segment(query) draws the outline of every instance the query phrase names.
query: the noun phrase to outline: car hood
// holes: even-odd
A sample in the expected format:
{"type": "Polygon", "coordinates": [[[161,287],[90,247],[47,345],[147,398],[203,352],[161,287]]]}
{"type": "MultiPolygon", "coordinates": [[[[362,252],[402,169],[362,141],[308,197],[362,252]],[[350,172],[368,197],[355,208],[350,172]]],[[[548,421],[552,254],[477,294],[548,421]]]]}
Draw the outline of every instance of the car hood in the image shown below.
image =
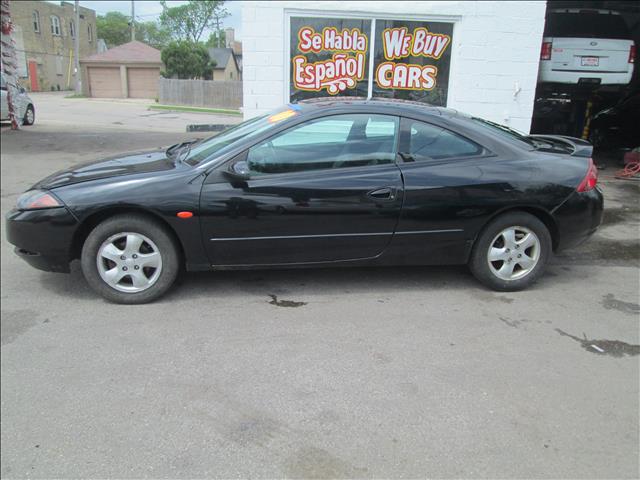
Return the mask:
{"type": "Polygon", "coordinates": [[[165,151],[154,150],[111,157],[79,165],[72,168],[54,173],[37,183],[33,188],[44,189],[49,189],[82,182],[126,175],[166,171],[175,169],[175,163],[167,157],[165,151]]]}

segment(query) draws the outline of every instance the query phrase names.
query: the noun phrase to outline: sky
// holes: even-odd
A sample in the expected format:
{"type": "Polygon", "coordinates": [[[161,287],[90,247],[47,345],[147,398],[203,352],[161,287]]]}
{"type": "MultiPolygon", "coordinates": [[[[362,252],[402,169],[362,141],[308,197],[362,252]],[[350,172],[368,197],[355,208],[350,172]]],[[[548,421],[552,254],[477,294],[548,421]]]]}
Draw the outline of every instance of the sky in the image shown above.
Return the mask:
{"type": "MultiPolygon", "coordinates": [[[[122,0],[106,1],[98,1],[80,0],[81,6],[95,10],[98,15],[104,14],[110,11],[117,11],[127,15],[131,15],[131,1],[122,0]]],[[[135,13],[137,21],[142,21],[157,20],[162,10],[162,8],[159,1],[151,0],[134,0],[135,6],[135,13]]],[[[231,27],[235,29],[235,38],[241,41],[241,6],[242,2],[238,0],[226,0],[224,6],[231,15],[223,20],[223,28],[231,27]]],[[[167,6],[184,4],[187,1],[175,1],[167,0],[167,6]]]]}

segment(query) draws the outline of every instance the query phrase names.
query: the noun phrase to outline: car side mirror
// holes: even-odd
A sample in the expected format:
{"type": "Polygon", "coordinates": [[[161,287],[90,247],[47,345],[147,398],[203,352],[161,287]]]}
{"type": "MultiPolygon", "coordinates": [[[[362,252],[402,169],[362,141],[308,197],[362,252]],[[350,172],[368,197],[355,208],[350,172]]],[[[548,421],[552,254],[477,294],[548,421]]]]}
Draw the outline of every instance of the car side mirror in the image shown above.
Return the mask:
{"type": "Polygon", "coordinates": [[[232,164],[225,174],[234,180],[240,180],[247,181],[250,177],[250,169],[249,164],[245,161],[239,161],[232,164]]]}
{"type": "Polygon", "coordinates": [[[23,94],[26,93],[26,89],[23,87],[19,87],[19,93],[23,94]]]}

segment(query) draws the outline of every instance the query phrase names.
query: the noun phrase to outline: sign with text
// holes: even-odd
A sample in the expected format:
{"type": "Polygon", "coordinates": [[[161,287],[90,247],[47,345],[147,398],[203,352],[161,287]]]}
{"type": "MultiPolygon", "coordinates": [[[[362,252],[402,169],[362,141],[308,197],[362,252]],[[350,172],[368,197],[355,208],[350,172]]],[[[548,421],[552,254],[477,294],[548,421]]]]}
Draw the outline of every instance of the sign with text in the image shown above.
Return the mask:
{"type": "Polygon", "coordinates": [[[348,96],[366,96],[368,81],[370,20],[315,18],[291,18],[291,99],[296,100],[321,96],[335,95],[348,96]]]}
{"type": "Polygon", "coordinates": [[[369,86],[375,97],[401,98],[422,101],[436,105],[446,105],[450,64],[453,24],[437,22],[422,22],[375,19],[375,32],[372,32],[372,21],[367,19],[310,18],[294,17],[291,21],[290,56],[291,60],[290,93],[291,101],[320,96],[368,96],[369,86]],[[369,71],[369,55],[373,55],[373,70],[369,71]],[[373,34],[376,40],[371,42],[373,34]]]}
{"type": "Polygon", "coordinates": [[[374,57],[374,96],[379,96],[423,101],[434,105],[445,106],[447,97],[453,25],[449,23],[429,22],[415,22],[376,20],[376,43],[374,57]]]}

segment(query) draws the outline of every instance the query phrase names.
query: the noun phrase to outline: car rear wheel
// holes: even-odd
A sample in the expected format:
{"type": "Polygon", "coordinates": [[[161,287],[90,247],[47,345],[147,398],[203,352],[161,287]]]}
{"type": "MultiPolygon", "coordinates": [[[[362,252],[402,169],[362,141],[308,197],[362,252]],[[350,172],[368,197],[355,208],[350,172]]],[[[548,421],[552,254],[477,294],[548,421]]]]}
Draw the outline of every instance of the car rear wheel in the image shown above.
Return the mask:
{"type": "Polygon", "coordinates": [[[34,124],[35,120],[35,111],[33,105],[32,106],[31,104],[27,106],[23,120],[23,125],[29,126],[34,124]]]}
{"type": "Polygon", "coordinates": [[[174,239],[161,225],[146,217],[137,215],[119,215],[110,218],[96,226],[84,243],[81,256],[82,271],[89,285],[98,293],[109,301],[125,304],[138,304],[150,302],[164,294],[174,282],[179,270],[179,255],[174,239]]]}
{"type": "Polygon", "coordinates": [[[542,275],[552,249],[551,237],[545,224],[533,215],[523,212],[514,212],[505,214],[495,219],[485,228],[476,241],[474,246],[469,264],[471,271],[477,279],[490,288],[500,291],[515,291],[524,289],[531,285],[542,275]]]}

